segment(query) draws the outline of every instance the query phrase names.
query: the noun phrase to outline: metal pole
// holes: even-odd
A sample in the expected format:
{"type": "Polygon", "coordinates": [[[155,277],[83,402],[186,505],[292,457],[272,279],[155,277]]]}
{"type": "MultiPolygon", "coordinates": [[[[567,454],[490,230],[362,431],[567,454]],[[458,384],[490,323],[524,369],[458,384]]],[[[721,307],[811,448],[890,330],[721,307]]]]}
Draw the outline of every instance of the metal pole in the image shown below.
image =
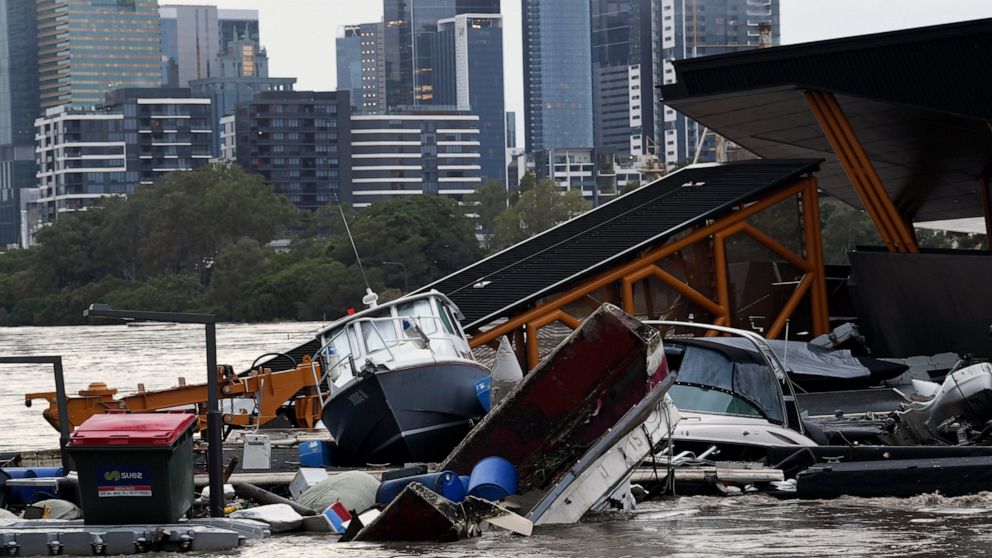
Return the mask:
{"type": "Polygon", "coordinates": [[[67,474],[72,470],[72,462],[68,456],[67,447],[69,440],[69,421],[67,403],[61,356],[56,356],[53,363],[55,376],[56,390],[60,430],[60,452],[64,473],[67,474]]]}
{"type": "Polygon", "coordinates": [[[224,517],[223,442],[221,416],[219,405],[219,389],[217,383],[216,332],[214,323],[206,323],[206,341],[208,384],[207,418],[208,450],[208,468],[210,495],[210,507],[211,517],[224,517]]]}
{"type": "MultiPolygon", "coordinates": [[[[68,454],[66,447],[69,440],[69,425],[68,408],[61,356],[26,356],[22,357],[0,357],[0,364],[52,364],[54,370],[59,420],[60,440],[60,454],[63,470],[66,474],[72,470],[73,463],[68,454]]],[[[31,402],[27,400],[26,405],[30,406],[31,402]]]]}

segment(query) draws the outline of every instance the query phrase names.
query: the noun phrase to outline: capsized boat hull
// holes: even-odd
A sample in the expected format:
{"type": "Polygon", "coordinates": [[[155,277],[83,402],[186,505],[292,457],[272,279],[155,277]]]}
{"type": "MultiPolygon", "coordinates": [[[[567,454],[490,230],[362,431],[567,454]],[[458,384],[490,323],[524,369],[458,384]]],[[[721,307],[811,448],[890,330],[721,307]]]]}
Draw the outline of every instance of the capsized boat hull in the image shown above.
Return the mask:
{"type": "Polygon", "coordinates": [[[417,365],[361,375],[347,384],[326,403],[322,412],[322,421],[336,441],[335,465],[359,465],[370,463],[437,462],[444,458],[462,439],[484,412],[476,397],[474,384],[490,373],[481,365],[466,361],[457,361],[417,365]]]}
{"type": "Polygon", "coordinates": [[[449,455],[441,468],[467,475],[482,458],[497,454],[513,463],[519,475],[519,490],[522,495],[531,490],[543,490],[573,464],[632,408],[636,406],[658,385],[662,395],[674,381],[674,375],[669,375],[660,333],[629,316],[613,305],[604,304],[518,384],[472,431],[449,455]]]}

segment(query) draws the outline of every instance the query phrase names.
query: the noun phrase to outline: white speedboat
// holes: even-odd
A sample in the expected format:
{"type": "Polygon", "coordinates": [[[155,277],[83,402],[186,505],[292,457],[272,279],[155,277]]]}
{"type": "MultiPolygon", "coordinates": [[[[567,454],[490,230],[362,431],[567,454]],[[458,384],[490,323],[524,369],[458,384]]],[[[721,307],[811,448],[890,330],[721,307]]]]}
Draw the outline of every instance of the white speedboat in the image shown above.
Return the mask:
{"type": "Polygon", "coordinates": [[[820,445],[812,437],[821,437],[815,426],[803,421],[796,407],[794,391],[786,371],[774,352],[765,340],[752,332],[703,324],[661,321],[646,321],[651,326],[690,328],[701,332],[712,331],[737,336],[737,340],[724,337],[702,337],[665,340],[666,357],[671,369],[676,372],[676,383],[668,393],[682,416],[673,435],[675,453],[687,451],[698,456],[705,452],[712,459],[728,461],[764,461],[769,447],[807,447],[820,445]],[[710,451],[714,445],[719,452],[710,451]]]}

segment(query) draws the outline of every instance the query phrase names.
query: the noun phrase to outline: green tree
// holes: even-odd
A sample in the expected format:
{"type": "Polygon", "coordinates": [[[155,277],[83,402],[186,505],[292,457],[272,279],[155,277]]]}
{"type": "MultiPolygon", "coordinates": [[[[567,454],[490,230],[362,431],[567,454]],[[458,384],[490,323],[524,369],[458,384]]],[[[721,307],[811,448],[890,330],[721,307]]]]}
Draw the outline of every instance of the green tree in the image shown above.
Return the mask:
{"type": "Polygon", "coordinates": [[[497,217],[508,208],[509,195],[504,184],[498,181],[493,180],[488,182],[465,200],[473,205],[478,216],[479,224],[482,228],[488,244],[492,237],[495,227],[497,217]]]}
{"type": "Polygon", "coordinates": [[[537,183],[534,173],[528,171],[521,178],[517,188],[510,197],[510,204],[512,205],[516,204],[520,197],[520,196],[529,191],[534,189],[537,183]]]}
{"type": "MultiPolygon", "coordinates": [[[[465,215],[465,208],[453,201],[435,196],[413,196],[408,198],[391,200],[376,204],[358,214],[350,226],[360,255],[368,270],[387,261],[402,263],[403,267],[392,265],[382,271],[387,287],[401,289],[408,285],[411,289],[453,272],[478,259],[482,253],[475,235],[473,221],[465,215]]],[[[334,243],[334,258],[350,266],[355,262],[350,244],[343,239],[334,243]]]]}
{"type": "Polygon", "coordinates": [[[209,298],[214,307],[214,311],[224,320],[238,319],[241,315],[241,305],[245,298],[245,292],[249,283],[267,271],[269,262],[274,255],[272,250],[253,239],[242,237],[223,247],[218,254],[213,263],[208,290],[209,298]]]}
{"type": "Polygon", "coordinates": [[[582,213],[590,208],[591,204],[582,198],[581,192],[574,190],[562,193],[558,185],[549,177],[537,182],[535,186],[521,194],[518,201],[511,206],[496,219],[495,247],[501,248],[517,243],[582,213]]]}
{"type": "Polygon", "coordinates": [[[848,253],[858,245],[879,246],[885,246],[872,220],[863,210],[857,209],[839,200],[831,198],[823,198],[820,203],[821,213],[822,236],[825,264],[849,264],[848,253]]]}

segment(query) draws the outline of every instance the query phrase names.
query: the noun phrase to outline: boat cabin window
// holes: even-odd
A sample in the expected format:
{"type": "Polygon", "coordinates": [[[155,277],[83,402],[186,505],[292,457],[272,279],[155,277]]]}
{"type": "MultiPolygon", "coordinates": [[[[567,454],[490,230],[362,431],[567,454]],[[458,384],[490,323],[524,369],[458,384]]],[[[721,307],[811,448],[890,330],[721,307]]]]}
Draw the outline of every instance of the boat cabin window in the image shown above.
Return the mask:
{"type": "Polygon", "coordinates": [[[356,332],[350,323],[342,328],[329,332],[326,338],[330,338],[330,344],[326,350],[330,365],[333,366],[340,364],[347,363],[350,358],[356,360],[360,357],[361,351],[356,332]]]}
{"type": "Polygon", "coordinates": [[[397,312],[399,317],[407,317],[420,318],[415,321],[424,333],[428,335],[435,333],[438,329],[437,320],[429,299],[420,299],[397,306],[397,312]]]}
{"type": "Polygon", "coordinates": [[[450,334],[458,334],[453,324],[455,321],[446,305],[439,300],[434,300],[439,309],[439,315],[446,331],[450,334]]]}
{"type": "Polygon", "coordinates": [[[388,343],[390,346],[397,338],[396,327],[395,329],[390,307],[369,316],[370,320],[361,321],[362,336],[368,353],[385,349],[388,343]]]}
{"type": "MultiPolygon", "coordinates": [[[[763,363],[752,361],[755,357],[745,351],[737,350],[732,353],[738,355],[733,360],[721,351],[686,344],[678,363],[677,382],[682,385],[694,386],[722,393],[730,398],[738,399],[741,404],[747,404],[770,421],[784,424],[782,405],[783,397],[781,385],[771,370],[763,363]]],[[[708,393],[702,401],[708,401],[717,408],[725,403],[735,409],[739,409],[738,405],[730,400],[708,393]],[[721,403],[718,399],[727,400],[721,403]]],[[[678,407],[682,405],[673,392],[673,399],[678,407]]],[[[731,410],[717,411],[712,412],[724,412],[734,414],[742,414],[731,410]]]]}

